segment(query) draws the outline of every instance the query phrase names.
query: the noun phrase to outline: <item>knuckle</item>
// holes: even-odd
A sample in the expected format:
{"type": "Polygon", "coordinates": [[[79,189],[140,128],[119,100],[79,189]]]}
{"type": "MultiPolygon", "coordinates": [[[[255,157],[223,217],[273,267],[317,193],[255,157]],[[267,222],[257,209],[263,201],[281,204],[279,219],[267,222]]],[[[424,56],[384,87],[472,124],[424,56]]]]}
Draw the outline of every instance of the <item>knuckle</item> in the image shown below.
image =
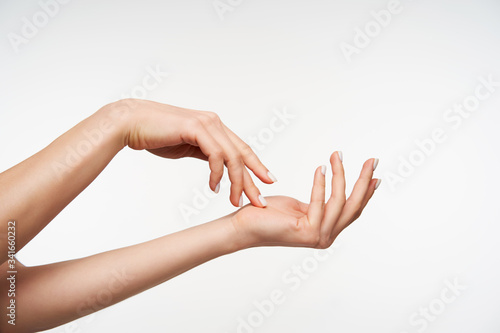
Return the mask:
{"type": "Polygon", "coordinates": [[[321,237],[317,245],[317,248],[321,249],[325,249],[329,248],[331,244],[330,237],[321,237]]]}
{"type": "Polygon", "coordinates": [[[212,160],[216,160],[216,161],[220,160],[224,158],[224,154],[222,150],[223,149],[218,148],[214,148],[210,153],[210,155],[209,159],[212,160]]]}
{"type": "Polygon", "coordinates": [[[216,178],[220,178],[223,174],[223,168],[219,167],[216,165],[210,165],[211,177],[216,178]]]}
{"type": "Polygon", "coordinates": [[[206,112],[201,113],[199,117],[204,124],[212,124],[216,123],[221,120],[220,119],[218,115],[214,112],[208,111],[204,111],[206,112]]]}
{"type": "Polygon", "coordinates": [[[210,118],[204,113],[200,114],[195,118],[198,119],[200,123],[206,126],[207,125],[210,123],[210,118]]]}
{"type": "Polygon", "coordinates": [[[348,206],[350,210],[354,211],[357,215],[359,213],[362,207],[362,206],[361,202],[357,201],[348,201],[347,203],[346,201],[346,206],[348,206]]]}
{"type": "Polygon", "coordinates": [[[210,117],[210,119],[215,121],[220,120],[220,119],[217,113],[210,111],[206,111],[206,114],[209,119],[210,117]]]}
{"type": "Polygon", "coordinates": [[[321,237],[319,233],[317,232],[313,232],[309,233],[307,238],[306,243],[309,247],[313,247],[314,248],[318,247],[321,242],[321,237]]]}
{"type": "Polygon", "coordinates": [[[242,156],[247,158],[252,157],[254,156],[254,152],[250,146],[248,144],[244,143],[241,148],[240,151],[240,152],[242,156]]]}
{"type": "Polygon", "coordinates": [[[346,197],[345,193],[341,193],[343,194],[337,195],[332,196],[334,202],[336,206],[337,205],[342,207],[346,205],[346,197]]]}
{"type": "Polygon", "coordinates": [[[326,242],[325,238],[324,236],[320,236],[316,245],[315,248],[319,248],[320,249],[324,248],[324,246],[326,242]]]}
{"type": "Polygon", "coordinates": [[[245,182],[245,190],[257,195],[258,194],[260,194],[260,192],[256,185],[252,182],[251,181],[249,182],[245,182]]]}
{"type": "Polygon", "coordinates": [[[356,220],[361,216],[362,212],[361,210],[359,211],[357,211],[355,215],[353,217],[350,222],[351,223],[356,220]]]}
{"type": "Polygon", "coordinates": [[[235,168],[228,166],[229,174],[231,182],[233,183],[237,182],[243,186],[244,180],[244,175],[240,168],[235,168]]]}
{"type": "Polygon", "coordinates": [[[242,164],[242,160],[240,154],[238,153],[232,153],[227,156],[227,163],[228,167],[232,167],[237,168],[239,169],[242,164]]]}

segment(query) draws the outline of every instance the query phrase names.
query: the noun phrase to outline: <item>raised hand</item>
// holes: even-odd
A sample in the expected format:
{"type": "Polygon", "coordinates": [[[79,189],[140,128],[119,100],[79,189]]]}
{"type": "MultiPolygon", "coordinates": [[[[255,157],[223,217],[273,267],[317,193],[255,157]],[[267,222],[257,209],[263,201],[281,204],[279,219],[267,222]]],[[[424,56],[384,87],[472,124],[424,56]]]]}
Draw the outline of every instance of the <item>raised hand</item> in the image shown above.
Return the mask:
{"type": "Polygon", "coordinates": [[[330,158],[333,176],[332,181],[332,194],[325,204],[325,180],[326,166],[318,167],[315,171],[310,203],[308,204],[286,196],[275,196],[266,198],[268,204],[266,208],[261,209],[248,205],[235,212],[231,219],[236,230],[247,247],[272,245],[279,246],[294,246],[318,248],[329,248],[340,232],[358,218],[380,183],[380,179],[373,179],[373,173],[378,163],[378,159],[370,159],[365,162],[360,175],[349,198],[346,200],[344,171],[342,161],[341,153],[335,151],[330,158]]]}
{"type": "Polygon", "coordinates": [[[222,122],[216,113],[210,112],[191,110],[149,101],[143,100],[126,100],[119,102],[133,104],[133,114],[128,129],[126,141],[129,147],[135,149],[145,149],[161,157],[170,158],[192,157],[207,160],[211,171],[209,185],[213,191],[217,192],[226,165],[231,183],[230,201],[234,206],[241,207],[243,202],[242,193],[243,191],[254,206],[265,207],[265,202],[247,170],[248,167],[263,183],[271,184],[277,180],[263,164],[250,147],[228,128],[222,122]]]}

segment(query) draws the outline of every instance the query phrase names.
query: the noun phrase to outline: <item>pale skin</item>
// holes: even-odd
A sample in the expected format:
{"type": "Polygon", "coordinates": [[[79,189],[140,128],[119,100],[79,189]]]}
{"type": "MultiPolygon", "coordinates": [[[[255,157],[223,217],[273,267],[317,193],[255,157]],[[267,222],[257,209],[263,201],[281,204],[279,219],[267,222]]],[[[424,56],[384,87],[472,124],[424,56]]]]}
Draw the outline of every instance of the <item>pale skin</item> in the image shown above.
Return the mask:
{"type": "Polygon", "coordinates": [[[286,196],[263,197],[250,176],[250,171],[264,183],[271,184],[276,180],[251,149],[235,134],[226,127],[215,113],[185,109],[144,100],[122,100],[106,106],[65,133],[44,149],[26,160],[0,174],[0,222],[0,278],[2,317],[0,324],[0,332],[31,332],[53,328],[109,306],[166,281],[196,266],[220,256],[256,246],[291,246],[324,249],[330,246],[343,229],[359,217],[381,181],[372,176],[378,160],[370,159],[365,162],[351,195],[346,199],[344,170],[340,152],[335,152],[330,156],[332,189],[329,198],[325,199],[326,166],[320,166],[315,170],[310,202],[304,203],[286,196]],[[241,207],[243,192],[251,202],[231,214],[210,222],[143,243],[94,255],[89,257],[40,266],[24,267],[17,261],[16,296],[16,326],[8,325],[6,317],[8,282],[7,221],[16,221],[16,251],[18,251],[46,226],[56,215],[93,181],[119,151],[127,146],[133,149],[146,150],[165,158],[192,157],[207,160],[211,171],[209,179],[210,188],[216,192],[226,166],[231,181],[230,200],[235,207],[241,207]],[[85,154],[71,155],[81,147],[86,147],[85,154]]]}

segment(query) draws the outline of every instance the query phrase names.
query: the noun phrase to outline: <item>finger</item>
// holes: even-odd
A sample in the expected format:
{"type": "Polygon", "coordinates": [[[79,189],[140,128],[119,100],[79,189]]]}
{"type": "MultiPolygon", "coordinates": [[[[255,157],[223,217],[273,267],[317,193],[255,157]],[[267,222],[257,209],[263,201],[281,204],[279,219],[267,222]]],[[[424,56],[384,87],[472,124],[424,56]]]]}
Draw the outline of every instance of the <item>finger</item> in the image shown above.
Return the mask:
{"type": "Polygon", "coordinates": [[[218,193],[220,189],[220,182],[222,178],[224,170],[224,161],[222,157],[221,159],[221,156],[215,154],[211,154],[208,158],[209,165],[210,171],[211,169],[209,180],[209,185],[212,190],[216,193],[218,193]]]}
{"type": "MultiPolygon", "coordinates": [[[[222,123],[216,114],[209,112],[204,112],[200,114],[201,122],[207,131],[222,149],[221,155],[228,170],[228,173],[231,184],[230,195],[230,200],[233,205],[237,207],[242,207],[242,195],[244,187],[244,171],[246,171],[241,155],[230,139],[227,136],[222,128],[222,123]]],[[[253,199],[258,201],[258,197],[253,199]]],[[[217,162],[219,159],[217,155],[217,162]]]]}
{"type": "Polygon", "coordinates": [[[362,205],[362,210],[364,209],[376,190],[380,184],[381,183],[381,179],[377,179],[375,178],[370,181],[369,187],[367,192],[363,200],[362,205]]]}
{"type": "Polygon", "coordinates": [[[267,206],[267,203],[265,199],[261,194],[259,190],[255,185],[248,170],[245,169],[244,174],[244,191],[246,195],[249,199],[252,205],[256,206],[257,207],[263,207],[267,206]]]}
{"type": "Polygon", "coordinates": [[[337,235],[351,223],[361,214],[363,206],[363,200],[367,194],[372,178],[375,165],[376,168],[377,160],[375,159],[370,159],[364,163],[362,170],[350,196],[347,200],[338,222],[334,229],[334,235],[337,235]]]}
{"type": "Polygon", "coordinates": [[[342,152],[335,152],[330,156],[330,161],[332,169],[332,176],[331,195],[325,207],[325,215],[322,224],[321,233],[322,237],[327,237],[331,235],[332,231],[340,216],[346,201],[345,188],[345,177],[342,159],[342,152]]]}
{"type": "Polygon", "coordinates": [[[310,202],[308,209],[307,216],[309,223],[314,226],[320,224],[323,219],[325,200],[325,180],[326,166],[324,165],[317,168],[314,175],[314,179],[310,202]]]}
{"type": "Polygon", "coordinates": [[[205,127],[201,125],[196,130],[196,134],[193,142],[187,142],[194,146],[198,146],[200,150],[206,157],[209,163],[209,167],[211,171],[209,183],[210,188],[214,191],[219,183],[223,175],[224,169],[224,153],[223,149],[217,142],[209,133],[205,127]]]}
{"type": "Polygon", "coordinates": [[[228,170],[228,173],[231,184],[230,191],[230,200],[233,205],[237,207],[242,207],[243,201],[242,195],[244,186],[244,168],[241,167],[241,163],[234,158],[229,158],[231,159],[226,160],[226,166],[228,170]]]}
{"type": "Polygon", "coordinates": [[[222,124],[223,128],[228,136],[232,141],[234,145],[238,148],[242,155],[246,166],[263,182],[269,184],[273,183],[277,181],[276,177],[267,169],[257,156],[250,146],[242,140],[233,132],[226,126],[222,124]]]}

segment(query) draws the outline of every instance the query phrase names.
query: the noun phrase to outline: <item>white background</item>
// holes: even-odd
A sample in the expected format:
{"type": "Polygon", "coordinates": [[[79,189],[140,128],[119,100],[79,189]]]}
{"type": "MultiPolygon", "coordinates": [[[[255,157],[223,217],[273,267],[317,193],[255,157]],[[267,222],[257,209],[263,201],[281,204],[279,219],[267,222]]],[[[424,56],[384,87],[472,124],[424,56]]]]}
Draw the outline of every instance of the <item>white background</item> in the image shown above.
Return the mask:
{"type": "MultiPolygon", "coordinates": [[[[309,249],[257,248],[216,259],[159,286],[70,325],[55,328],[50,332],[238,332],[240,319],[251,325],[239,332],[252,332],[500,332],[500,298],[498,185],[500,86],[456,127],[444,118],[448,109],[472,96],[482,77],[500,81],[500,1],[459,1],[401,0],[400,12],[391,16],[390,22],[348,61],[341,50],[342,43],[353,44],[357,31],[375,22],[371,12],[386,9],[389,1],[305,1],[224,0],[233,10],[218,14],[212,0],[182,1],[74,1],[60,5],[57,13],[16,51],[9,39],[13,33],[21,36],[24,23],[43,9],[37,1],[4,0],[0,4],[0,170],[5,170],[45,147],[55,138],[104,105],[138,89],[149,68],[160,68],[169,75],[143,97],[172,105],[217,112],[225,123],[245,140],[259,135],[267,141],[257,153],[279,180],[275,185],[259,185],[264,195],[282,194],[308,201],[314,168],[327,162],[331,152],[342,149],[350,191],[364,160],[375,156],[381,159],[375,176],[384,181],[360,219],[339,236],[337,248],[320,263],[309,249]],[[254,303],[268,299],[275,288],[284,292],[284,300],[268,315],[261,314],[254,303]],[[446,139],[425,156],[414,142],[429,139],[437,128],[444,130],[446,139]],[[276,110],[286,110],[295,116],[283,129],[265,137],[276,110]],[[290,267],[305,264],[310,272],[297,289],[284,276],[291,277],[290,267]],[[450,296],[446,281],[466,286],[448,305],[440,299],[443,291],[450,296]],[[419,163],[398,182],[392,178],[410,156],[419,163]],[[431,307],[432,321],[418,315],[419,309],[431,307]]],[[[147,153],[123,149],[97,179],[17,255],[25,265],[37,265],[82,257],[148,240],[220,217],[234,210],[228,201],[228,186],[187,219],[179,208],[193,205],[195,193],[207,187],[209,168],[204,162],[192,160],[163,160],[147,153]]]]}

